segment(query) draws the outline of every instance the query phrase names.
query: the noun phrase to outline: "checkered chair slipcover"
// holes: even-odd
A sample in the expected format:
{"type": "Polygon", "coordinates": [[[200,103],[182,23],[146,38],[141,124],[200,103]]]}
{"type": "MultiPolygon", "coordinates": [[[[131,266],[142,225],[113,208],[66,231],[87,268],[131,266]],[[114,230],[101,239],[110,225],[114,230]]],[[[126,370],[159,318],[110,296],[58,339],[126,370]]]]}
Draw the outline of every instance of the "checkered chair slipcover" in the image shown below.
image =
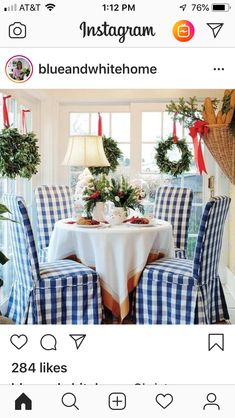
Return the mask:
{"type": "Polygon", "coordinates": [[[71,260],[63,260],[52,263],[46,263],[39,265],[37,253],[32,229],[27,210],[21,197],[10,195],[4,195],[3,200],[11,212],[12,219],[16,220],[18,223],[9,223],[13,254],[13,259],[15,270],[15,278],[10,295],[8,305],[7,316],[18,324],[28,323],[41,324],[99,324],[102,320],[102,310],[100,285],[98,277],[95,271],[71,260]]]}
{"type": "Polygon", "coordinates": [[[202,217],[193,261],[184,259],[173,259],[167,258],[159,260],[146,266],[138,283],[136,293],[136,324],[210,324],[229,319],[227,307],[218,272],[219,261],[225,220],[229,208],[230,198],[221,196],[213,198],[206,205],[202,217]]]}
{"type": "Polygon", "coordinates": [[[166,186],[164,187],[159,187],[156,192],[154,208],[154,215],[156,218],[164,220],[169,222],[172,224],[175,248],[175,256],[178,258],[186,258],[187,243],[189,222],[190,215],[192,206],[193,194],[192,190],[187,188],[183,188],[171,187],[166,186]]]}
{"type": "Polygon", "coordinates": [[[39,256],[40,262],[47,262],[47,250],[49,242],[55,223],[59,220],[64,218],[68,218],[72,217],[72,198],[69,186],[41,186],[35,189],[35,196],[37,212],[39,256]]]}

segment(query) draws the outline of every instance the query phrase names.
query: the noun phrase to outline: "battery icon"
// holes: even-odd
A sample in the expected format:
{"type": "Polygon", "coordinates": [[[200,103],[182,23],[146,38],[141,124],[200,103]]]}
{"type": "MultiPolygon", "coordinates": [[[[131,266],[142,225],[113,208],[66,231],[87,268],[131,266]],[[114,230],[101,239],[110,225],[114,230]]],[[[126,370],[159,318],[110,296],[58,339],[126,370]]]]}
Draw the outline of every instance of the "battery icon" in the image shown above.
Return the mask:
{"type": "Polygon", "coordinates": [[[226,12],[230,10],[231,8],[231,6],[227,3],[214,3],[216,4],[212,4],[212,11],[222,12],[226,12]]]}

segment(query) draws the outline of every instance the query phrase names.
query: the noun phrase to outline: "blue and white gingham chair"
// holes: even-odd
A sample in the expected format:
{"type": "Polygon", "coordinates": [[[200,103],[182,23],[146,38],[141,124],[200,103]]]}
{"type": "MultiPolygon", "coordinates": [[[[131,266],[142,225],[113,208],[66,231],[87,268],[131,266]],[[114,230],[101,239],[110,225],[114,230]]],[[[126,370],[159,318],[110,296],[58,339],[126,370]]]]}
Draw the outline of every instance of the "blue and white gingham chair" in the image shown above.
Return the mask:
{"type": "Polygon", "coordinates": [[[21,197],[10,195],[4,195],[2,199],[12,213],[12,218],[18,222],[9,224],[15,272],[15,277],[8,303],[7,316],[13,320],[17,324],[29,323],[38,324],[99,324],[102,320],[102,316],[101,293],[99,279],[97,273],[91,269],[73,261],[69,260],[63,260],[39,265],[37,253],[32,229],[25,203],[21,197]]]}
{"type": "Polygon", "coordinates": [[[51,235],[54,228],[55,223],[59,220],[64,218],[68,218],[72,217],[72,198],[70,188],[67,186],[41,186],[35,189],[35,195],[37,214],[38,236],[39,254],[39,258],[40,262],[47,262],[47,251],[51,235]]]}
{"type": "Polygon", "coordinates": [[[184,259],[173,259],[167,258],[159,260],[146,266],[138,283],[136,293],[136,324],[210,324],[229,319],[227,307],[218,272],[219,261],[221,249],[224,225],[230,202],[230,198],[224,196],[212,198],[206,205],[202,217],[193,261],[184,259]]]}
{"type": "Polygon", "coordinates": [[[178,258],[186,258],[187,245],[189,222],[192,205],[193,195],[192,189],[184,188],[170,187],[166,186],[164,187],[159,187],[156,192],[154,208],[154,215],[156,218],[164,220],[169,222],[172,224],[174,241],[175,247],[175,256],[178,258]]]}

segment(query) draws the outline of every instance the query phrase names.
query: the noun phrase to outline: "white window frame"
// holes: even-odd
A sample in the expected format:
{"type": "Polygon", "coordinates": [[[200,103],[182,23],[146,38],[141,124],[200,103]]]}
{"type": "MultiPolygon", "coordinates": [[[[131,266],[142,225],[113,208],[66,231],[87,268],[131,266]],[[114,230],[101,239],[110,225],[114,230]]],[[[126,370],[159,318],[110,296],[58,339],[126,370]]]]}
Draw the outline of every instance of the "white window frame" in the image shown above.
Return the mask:
{"type": "MultiPolygon", "coordinates": [[[[2,91],[1,89],[2,96],[11,95],[16,102],[16,113],[14,119],[14,126],[21,130],[21,110],[28,108],[31,110],[31,130],[38,132],[39,128],[39,107],[37,102],[28,98],[28,97],[20,92],[15,91],[2,91]]],[[[33,212],[32,204],[33,196],[33,182],[37,176],[34,176],[34,180],[32,178],[31,180],[16,178],[15,180],[7,179],[3,179],[3,193],[11,193],[23,196],[27,204],[28,211],[32,220],[33,212]]],[[[3,224],[4,232],[4,246],[0,248],[5,253],[6,253],[9,259],[11,259],[12,255],[10,247],[10,241],[8,231],[7,223],[3,224]]],[[[4,313],[6,308],[7,300],[6,295],[4,298],[1,296],[0,310],[4,313]]],[[[4,267],[5,273],[6,278],[12,270],[8,262],[4,267]]],[[[11,285],[9,282],[8,289],[11,285]]]]}

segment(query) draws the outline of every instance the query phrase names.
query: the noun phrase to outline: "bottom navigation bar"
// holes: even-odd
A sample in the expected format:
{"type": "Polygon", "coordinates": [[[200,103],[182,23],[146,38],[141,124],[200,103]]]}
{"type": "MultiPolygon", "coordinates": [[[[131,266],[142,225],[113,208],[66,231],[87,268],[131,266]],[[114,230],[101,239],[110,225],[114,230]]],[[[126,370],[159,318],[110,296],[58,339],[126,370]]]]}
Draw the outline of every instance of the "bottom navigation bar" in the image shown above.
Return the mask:
{"type": "Polygon", "coordinates": [[[144,412],[148,414],[148,418],[159,416],[175,417],[179,415],[183,418],[188,416],[197,418],[207,416],[217,416],[229,418],[233,416],[232,412],[235,408],[234,392],[235,385],[89,385],[83,386],[75,385],[0,385],[0,414],[6,418],[22,416],[22,412],[27,411],[27,416],[32,416],[36,418],[58,414],[58,416],[80,416],[86,418],[96,415],[110,418],[118,413],[114,411],[119,411],[118,416],[129,417],[143,417],[144,412]]]}

